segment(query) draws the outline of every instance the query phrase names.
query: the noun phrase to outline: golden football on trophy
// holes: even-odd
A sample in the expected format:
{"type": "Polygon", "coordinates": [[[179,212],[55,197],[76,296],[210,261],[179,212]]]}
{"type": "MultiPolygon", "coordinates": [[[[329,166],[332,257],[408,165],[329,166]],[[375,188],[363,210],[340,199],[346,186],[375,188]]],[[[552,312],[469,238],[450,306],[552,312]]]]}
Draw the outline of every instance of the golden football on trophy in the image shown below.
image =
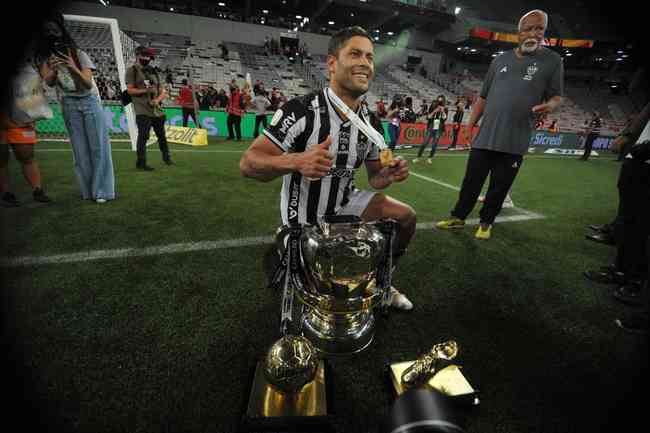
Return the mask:
{"type": "Polygon", "coordinates": [[[267,353],[264,364],[264,374],[269,383],[280,391],[286,393],[297,393],[308,383],[314,379],[318,365],[318,359],[317,354],[310,341],[302,336],[289,335],[285,335],[273,344],[267,353]]]}

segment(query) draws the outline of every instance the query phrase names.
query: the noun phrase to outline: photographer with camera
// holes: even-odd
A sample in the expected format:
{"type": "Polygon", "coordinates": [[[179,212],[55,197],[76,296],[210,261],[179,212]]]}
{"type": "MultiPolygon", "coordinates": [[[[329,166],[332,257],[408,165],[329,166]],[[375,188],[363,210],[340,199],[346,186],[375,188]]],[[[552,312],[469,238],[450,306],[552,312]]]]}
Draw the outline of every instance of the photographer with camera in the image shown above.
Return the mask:
{"type": "Polygon", "coordinates": [[[152,48],[140,46],[136,48],[136,61],[126,72],[127,92],[131,97],[135,113],[138,132],[137,145],[137,156],[136,169],[150,171],[154,169],[146,164],[146,144],[150,135],[150,129],[153,128],[156,135],[164,163],[171,166],[173,163],[170,157],[164,124],[165,120],[165,115],[161,108],[161,103],[167,96],[167,92],[161,84],[157,71],[149,65],[155,54],[152,48]]]}
{"type": "Polygon", "coordinates": [[[85,52],[79,49],[66,29],[62,14],[57,14],[43,22],[42,30],[43,37],[37,42],[36,52],[41,76],[48,85],[56,88],[65,124],[72,147],[75,171],[81,192],[82,199],[102,203],[115,199],[115,183],[110,141],[98,90],[93,78],[93,71],[97,68],[85,52]]]}
{"type": "Polygon", "coordinates": [[[444,132],[445,128],[445,124],[448,114],[448,110],[446,107],[446,101],[444,95],[440,95],[435,103],[432,103],[427,114],[427,133],[423,143],[420,147],[417,157],[412,162],[417,163],[419,159],[430,142],[431,144],[431,150],[427,162],[431,164],[440,138],[444,132]]]}

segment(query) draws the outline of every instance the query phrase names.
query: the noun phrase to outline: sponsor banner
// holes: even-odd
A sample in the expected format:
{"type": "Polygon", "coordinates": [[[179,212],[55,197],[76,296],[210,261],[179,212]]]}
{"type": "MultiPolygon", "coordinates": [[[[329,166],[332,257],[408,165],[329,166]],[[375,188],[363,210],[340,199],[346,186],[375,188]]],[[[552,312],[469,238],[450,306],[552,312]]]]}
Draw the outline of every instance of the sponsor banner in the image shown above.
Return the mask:
{"type": "Polygon", "coordinates": [[[398,141],[398,144],[422,144],[424,141],[424,136],[426,132],[426,125],[421,123],[401,123],[400,128],[400,133],[398,141]]]}
{"type": "MultiPolygon", "coordinates": [[[[227,137],[227,114],[222,111],[199,111],[199,121],[203,129],[207,131],[207,136],[212,137],[227,137]]],[[[128,134],[126,115],[121,105],[113,104],[105,104],[103,107],[106,126],[110,135],[119,134],[128,134]]],[[[37,133],[42,134],[58,134],[67,135],[59,104],[51,104],[54,115],[53,119],[42,120],[37,122],[37,133]]],[[[165,124],[176,127],[182,127],[182,112],[180,108],[163,108],[166,118],[165,124]]],[[[242,118],[241,126],[243,138],[253,138],[255,121],[255,113],[246,113],[242,118]]],[[[269,122],[271,120],[272,114],[266,117],[269,122]]],[[[194,125],[191,119],[189,125],[194,125]]]]}
{"type": "MultiPolygon", "coordinates": [[[[548,154],[568,156],[580,156],[584,155],[584,149],[577,149],[555,148],[550,148],[545,151],[544,154],[548,154]]],[[[591,156],[599,156],[598,153],[592,150],[591,156]]]]}
{"type": "MultiPolygon", "coordinates": [[[[401,145],[423,145],[426,132],[426,124],[422,123],[401,123],[400,128],[400,136],[398,142],[401,145]]],[[[444,132],[438,141],[438,145],[449,145],[453,143],[453,124],[446,124],[444,132]]],[[[466,127],[462,124],[460,134],[457,139],[457,145],[464,146],[469,144],[465,138],[466,127]]],[[[478,127],[475,127],[472,133],[472,140],[478,132],[478,127]]]]}
{"type": "MultiPolygon", "coordinates": [[[[194,146],[208,146],[207,134],[207,130],[203,129],[174,126],[166,124],[165,127],[166,135],[168,142],[180,144],[184,144],[194,146]]],[[[157,137],[152,136],[146,144],[149,145],[157,141],[157,137]]]]}
{"type": "MultiPolygon", "coordinates": [[[[538,146],[550,148],[558,148],[577,149],[583,147],[586,139],[585,135],[583,135],[572,133],[553,133],[546,131],[533,131],[531,137],[530,146],[534,147],[538,146]]],[[[594,141],[592,147],[593,149],[604,150],[609,149],[615,137],[598,136],[594,141]]]]}

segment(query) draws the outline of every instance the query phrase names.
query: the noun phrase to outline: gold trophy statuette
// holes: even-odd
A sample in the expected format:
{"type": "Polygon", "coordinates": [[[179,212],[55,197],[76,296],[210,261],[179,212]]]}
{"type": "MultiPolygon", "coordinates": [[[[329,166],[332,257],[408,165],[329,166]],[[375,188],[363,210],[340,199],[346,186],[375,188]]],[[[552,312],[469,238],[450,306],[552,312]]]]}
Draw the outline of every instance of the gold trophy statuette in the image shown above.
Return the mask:
{"type": "Polygon", "coordinates": [[[425,383],[436,373],[444,366],[448,365],[448,361],[450,361],[456,357],[458,353],[458,345],[456,341],[451,340],[442,343],[436,344],[429,351],[422,355],[409,367],[402,373],[401,378],[402,383],[408,386],[413,386],[425,383]]]}

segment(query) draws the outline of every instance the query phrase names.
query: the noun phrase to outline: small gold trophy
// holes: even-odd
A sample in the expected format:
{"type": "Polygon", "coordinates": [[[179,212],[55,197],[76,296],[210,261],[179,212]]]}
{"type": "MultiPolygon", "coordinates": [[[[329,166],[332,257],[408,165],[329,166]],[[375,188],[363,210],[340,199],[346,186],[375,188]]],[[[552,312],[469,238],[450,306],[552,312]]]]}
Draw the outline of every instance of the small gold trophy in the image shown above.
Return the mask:
{"type": "Polygon", "coordinates": [[[460,401],[464,401],[475,406],[479,403],[477,392],[469,383],[462,373],[459,366],[452,363],[459,353],[459,347],[456,341],[450,340],[435,345],[416,360],[390,364],[389,373],[395,393],[399,396],[409,389],[414,388],[433,388],[448,396],[460,401]]]}

